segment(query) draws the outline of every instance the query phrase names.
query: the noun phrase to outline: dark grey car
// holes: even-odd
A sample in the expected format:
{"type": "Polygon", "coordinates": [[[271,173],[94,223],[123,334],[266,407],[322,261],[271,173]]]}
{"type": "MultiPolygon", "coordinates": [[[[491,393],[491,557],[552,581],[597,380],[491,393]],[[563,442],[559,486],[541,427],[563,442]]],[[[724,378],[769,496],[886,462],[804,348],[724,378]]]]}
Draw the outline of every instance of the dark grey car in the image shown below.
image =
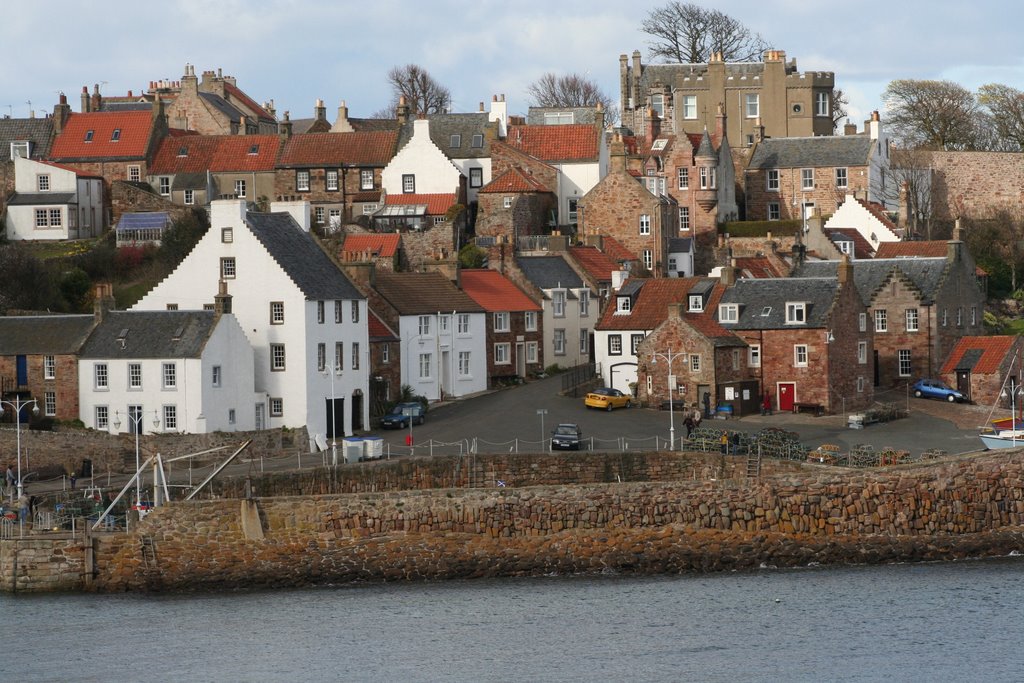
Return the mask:
{"type": "Polygon", "coordinates": [[[582,434],[581,430],[577,424],[572,424],[567,423],[560,424],[552,431],[551,448],[554,449],[579,450],[582,442],[582,434]]]}

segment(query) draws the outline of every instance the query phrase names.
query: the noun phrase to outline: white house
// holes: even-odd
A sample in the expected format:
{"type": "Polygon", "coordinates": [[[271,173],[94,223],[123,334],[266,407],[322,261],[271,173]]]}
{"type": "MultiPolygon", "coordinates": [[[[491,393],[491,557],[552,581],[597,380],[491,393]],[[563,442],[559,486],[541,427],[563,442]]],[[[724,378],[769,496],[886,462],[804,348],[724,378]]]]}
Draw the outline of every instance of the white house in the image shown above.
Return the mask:
{"type": "Polygon", "coordinates": [[[211,205],[211,228],[176,270],[139,301],[132,310],[198,310],[212,307],[221,282],[230,299],[230,307],[255,352],[255,388],[265,399],[255,407],[257,426],[307,428],[312,442],[323,448],[337,434],[349,435],[369,425],[369,343],[366,300],[309,234],[309,202],[274,203],[270,213],[248,212],[244,200],[216,200],[211,205]]]}
{"type": "Polygon", "coordinates": [[[381,173],[382,185],[387,194],[452,194],[458,192],[462,175],[460,170],[430,137],[430,121],[426,119],[416,119],[413,123],[412,136],[384,168],[381,173]]]}
{"type": "Polygon", "coordinates": [[[902,232],[886,214],[881,204],[866,201],[851,194],[846,194],[845,199],[823,226],[825,231],[849,228],[855,229],[871,246],[872,251],[876,251],[882,242],[897,242],[902,240],[902,232]]]}
{"type": "Polygon", "coordinates": [[[97,176],[86,175],[67,167],[15,156],[15,194],[7,201],[6,233],[10,240],[58,240],[94,237],[100,235],[105,226],[102,179],[97,176]]]}
{"type": "Polygon", "coordinates": [[[543,292],[542,307],[542,328],[544,332],[543,357],[545,365],[557,364],[563,367],[570,367],[590,362],[593,358],[591,347],[595,327],[600,318],[600,300],[577,273],[561,255],[549,256],[524,256],[516,258],[516,264],[530,283],[543,292]]]}
{"type": "Polygon", "coordinates": [[[264,399],[254,391],[253,352],[236,318],[232,314],[212,311],[103,311],[100,320],[82,347],[78,360],[79,417],[88,427],[113,433],[205,433],[216,431],[250,431],[258,426],[255,406],[264,399]]]}
{"type": "Polygon", "coordinates": [[[667,277],[690,277],[694,275],[694,250],[693,239],[688,237],[673,237],[668,239],[667,258],[667,277]]]}

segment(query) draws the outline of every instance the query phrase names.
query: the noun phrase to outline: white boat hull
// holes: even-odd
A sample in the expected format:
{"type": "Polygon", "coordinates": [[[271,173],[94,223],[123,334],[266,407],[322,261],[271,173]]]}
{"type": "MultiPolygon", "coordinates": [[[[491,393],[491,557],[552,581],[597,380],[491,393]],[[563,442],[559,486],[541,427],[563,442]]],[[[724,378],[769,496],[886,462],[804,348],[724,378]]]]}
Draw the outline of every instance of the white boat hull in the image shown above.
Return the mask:
{"type": "Polygon", "coordinates": [[[984,445],[989,449],[998,449],[1017,448],[1024,447],[1024,431],[1018,430],[1008,430],[996,433],[979,435],[984,445]]]}

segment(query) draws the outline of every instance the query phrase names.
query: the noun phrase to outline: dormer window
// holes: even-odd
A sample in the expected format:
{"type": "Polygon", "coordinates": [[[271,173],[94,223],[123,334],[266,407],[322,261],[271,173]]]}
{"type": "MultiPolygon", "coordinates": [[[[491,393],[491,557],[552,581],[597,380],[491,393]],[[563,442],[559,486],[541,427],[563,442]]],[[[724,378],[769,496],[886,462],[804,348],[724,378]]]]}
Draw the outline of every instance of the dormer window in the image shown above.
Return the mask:
{"type": "Polygon", "coordinates": [[[626,296],[622,296],[616,298],[616,314],[625,313],[629,313],[631,310],[631,299],[626,296]]]}
{"type": "Polygon", "coordinates": [[[121,129],[116,128],[112,131],[111,138],[111,142],[118,142],[120,138],[121,134],[121,129]]]}
{"type": "Polygon", "coordinates": [[[719,322],[726,323],[734,323],[738,322],[738,311],[739,307],[738,304],[733,303],[729,304],[719,304],[719,322]]]}
{"type": "Polygon", "coordinates": [[[787,302],[786,307],[786,324],[806,324],[806,303],[802,302],[787,302]]]}
{"type": "Polygon", "coordinates": [[[252,144],[248,152],[248,155],[257,155],[259,152],[259,144],[252,144]]]}
{"type": "Polygon", "coordinates": [[[702,312],[704,309],[704,301],[702,295],[696,294],[698,295],[689,295],[688,300],[688,312],[702,312]]]}
{"type": "Polygon", "coordinates": [[[38,174],[37,177],[37,190],[40,192],[46,192],[50,190],[50,174],[38,174]]]}
{"type": "Polygon", "coordinates": [[[93,138],[94,132],[93,130],[87,130],[85,134],[84,141],[85,142],[92,142],[93,138]]]}
{"type": "Polygon", "coordinates": [[[186,146],[181,146],[179,149],[178,153],[178,157],[187,157],[188,155],[188,147],[186,146]]]}
{"type": "Polygon", "coordinates": [[[30,158],[31,145],[29,141],[16,141],[10,143],[10,158],[13,159],[17,157],[24,158],[30,158]]]}

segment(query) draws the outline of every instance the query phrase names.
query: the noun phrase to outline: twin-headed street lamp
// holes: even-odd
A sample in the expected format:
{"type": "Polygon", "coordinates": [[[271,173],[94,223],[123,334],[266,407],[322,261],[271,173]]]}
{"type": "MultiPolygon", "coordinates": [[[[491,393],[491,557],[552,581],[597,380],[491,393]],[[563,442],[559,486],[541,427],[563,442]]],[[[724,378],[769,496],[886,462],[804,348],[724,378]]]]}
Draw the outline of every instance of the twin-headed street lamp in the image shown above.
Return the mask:
{"type": "MultiPolygon", "coordinates": [[[[139,435],[142,430],[143,410],[139,407],[131,407],[128,412],[127,417],[132,423],[135,436],[136,486],[136,505],[140,505],[142,501],[141,496],[141,471],[139,441],[139,435]]],[[[112,423],[115,430],[119,430],[121,424],[120,413],[118,410],[112,423]]],[[[153,422],[154,428],[158,428],[160,423],[157,411],[153,410],[154,417],[153,422]]]]}
{"type": "Polygon", "coordinates": [[[673,353],[673,351],[669,350],[666,352],[653,352],[651,363],[653,365],[657,364],[658,358],[665,359],[667,366],[667,388],[669,396],[670,432],[670,450],[675,451],[674,426],[673,391],[674,377],[672,370],[672,363],[675,359],[687,355],[682,352],[673,353]]]}
{"type": "Polygon", "coordinates": [[[32,412],[33,416],[39,416],[39,410],[37,399],[30,399],[24,402],[20,397],[16,397],[13,401],[6,401],[0,400],[0,418],[5,412],[3,406],[6,405],[15,411],[15,416],[17,447],[17,492],[18,498],[21,498],[23,491],[23,485],[21,473],[21,455],[20,436],[21,410],[29,405],[33,405],[32,412]]]}

